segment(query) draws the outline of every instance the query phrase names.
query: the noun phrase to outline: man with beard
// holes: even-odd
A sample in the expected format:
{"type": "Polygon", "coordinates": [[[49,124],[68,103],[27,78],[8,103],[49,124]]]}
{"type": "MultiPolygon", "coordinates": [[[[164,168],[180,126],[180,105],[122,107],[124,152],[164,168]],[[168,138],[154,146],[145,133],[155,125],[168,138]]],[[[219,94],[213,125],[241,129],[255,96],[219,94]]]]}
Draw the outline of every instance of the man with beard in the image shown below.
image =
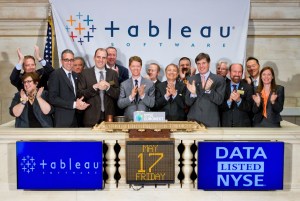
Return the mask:
{"type": "Polygon", "coordinates": [[[229,70],[231,81],[226,83],[226,86],[224,100],[220,108],[222,118],[221,119],[221,123],[223,127],[251,127],[251,120],[249,114],[251,113],[253,102],[252,98],[253,93],[253,89],[246,81],[242,81],[243,69],[242,64],[235,63],[230,65],[229,70]]]}

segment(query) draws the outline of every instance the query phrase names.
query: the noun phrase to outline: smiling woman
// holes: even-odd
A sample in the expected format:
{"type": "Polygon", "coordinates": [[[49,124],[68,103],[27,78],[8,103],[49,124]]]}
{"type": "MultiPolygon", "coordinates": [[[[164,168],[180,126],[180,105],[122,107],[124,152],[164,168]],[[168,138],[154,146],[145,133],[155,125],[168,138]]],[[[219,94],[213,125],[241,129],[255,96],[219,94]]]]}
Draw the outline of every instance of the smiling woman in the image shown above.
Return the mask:
{"type": "Polygon", "coordinates": [[[271,67],[267,66],[262,69],[259,75],[259,84],[257,88],[256,93],[253,97],[254,102],[253,106],[254,120],[254,127],[280,127],[280,121],[282,121],[281,113],[283,109],[285,96],[284,93],[284,87],[276,84],[275,79],[275,75],[274,71],[271,67]]]}
{"type": "Polygon", "coordinates": [[[51,114],[53,112],[53,108],[51,106],[47,101],[48,97],[48,92],[42,87],[38,89],[37,86],[40,79],[39,76],[36,72],[32,72],[28,73],[25,73],[22,78],[22,82],[24,86],[24,91],[23,88],[20,92],[16,93],[12,101],[11,105],[9,109],[12,116],[16,117],[15,127],[31,128],[36,127],[52,127],[53,125],[51,114]]]}

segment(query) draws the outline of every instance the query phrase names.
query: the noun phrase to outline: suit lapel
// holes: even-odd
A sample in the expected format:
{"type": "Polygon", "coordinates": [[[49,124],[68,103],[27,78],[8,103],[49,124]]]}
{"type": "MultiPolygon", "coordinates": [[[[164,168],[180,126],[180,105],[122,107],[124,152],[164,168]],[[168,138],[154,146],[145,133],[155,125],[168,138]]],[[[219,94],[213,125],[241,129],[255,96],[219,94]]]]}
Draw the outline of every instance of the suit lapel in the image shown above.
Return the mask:
{"type": "Polygon", "coordinates": [[[97,83],[97,79],[95,71],[95,66],[88,71],[90,71],[89,74],[90,74],[89,77],[90,77],[94,80],[91,80],[91,83],[97,83]]]}
{"type": "MultiPolygon", "coordinates": [[[[63,68],[62,70],[63,67],[61,67],[61,74],[68,87],[73,91],[74,91],[74,90],[69,78],[68,77],[65,72],[63,68]]],[[[73,76],[74,82],[75,80],[73,76]]]]}

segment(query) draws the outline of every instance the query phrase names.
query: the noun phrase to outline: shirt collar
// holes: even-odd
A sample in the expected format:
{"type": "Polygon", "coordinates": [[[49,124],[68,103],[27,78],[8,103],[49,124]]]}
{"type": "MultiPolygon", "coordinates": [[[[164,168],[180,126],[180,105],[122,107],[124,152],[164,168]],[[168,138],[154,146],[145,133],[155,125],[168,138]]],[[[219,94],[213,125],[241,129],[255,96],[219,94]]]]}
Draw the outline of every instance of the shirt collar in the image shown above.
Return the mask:
{"type": "Polygon", "coordinates": [[[72,71],[69,71],[67,70],[63,67],[61,67],[64,71],[66,74],[67,76],[70,72],[72,75],[72,71]]]}

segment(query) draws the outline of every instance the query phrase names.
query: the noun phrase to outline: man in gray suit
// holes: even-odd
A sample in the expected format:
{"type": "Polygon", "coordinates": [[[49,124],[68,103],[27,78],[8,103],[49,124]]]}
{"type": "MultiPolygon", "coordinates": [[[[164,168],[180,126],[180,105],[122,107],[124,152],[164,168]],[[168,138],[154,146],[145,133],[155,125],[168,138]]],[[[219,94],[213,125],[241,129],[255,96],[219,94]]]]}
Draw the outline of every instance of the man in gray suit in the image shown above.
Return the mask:
{"type": "Polygon", "coordinates": [[[210,58],[208,54],[204,53],[200,53],[195,59],[195,62],[197,66],[199,73],[189,78],[189,82],[187,83],[186,104],[190,107],[189,112],[187,118],[192,121],[193,120],[203,124],[208,127],[216,127],[220,126],[220,122],[219,111],[218,106],[222,104],[224,98],[225,88],[225,80],[221,77],[212,73],[209,71],[210,63],[210,58]]]}
{"type": "Polygon", "coordinates": [[[144,78],[141,76],[142,62],[141,58],[137,56],[134,56],[129,59],[129,66],[132,76],[132,77],[128,79],[121,83],[120,91],[120,95],[118,101],[118,105],[120,109],[125,109],[124,115],[129,119],[127,120],[133,120],[133,111],[147,111],[154,106],[155,102],[155,89],[154,85],[152,81],[144,78]]]}

